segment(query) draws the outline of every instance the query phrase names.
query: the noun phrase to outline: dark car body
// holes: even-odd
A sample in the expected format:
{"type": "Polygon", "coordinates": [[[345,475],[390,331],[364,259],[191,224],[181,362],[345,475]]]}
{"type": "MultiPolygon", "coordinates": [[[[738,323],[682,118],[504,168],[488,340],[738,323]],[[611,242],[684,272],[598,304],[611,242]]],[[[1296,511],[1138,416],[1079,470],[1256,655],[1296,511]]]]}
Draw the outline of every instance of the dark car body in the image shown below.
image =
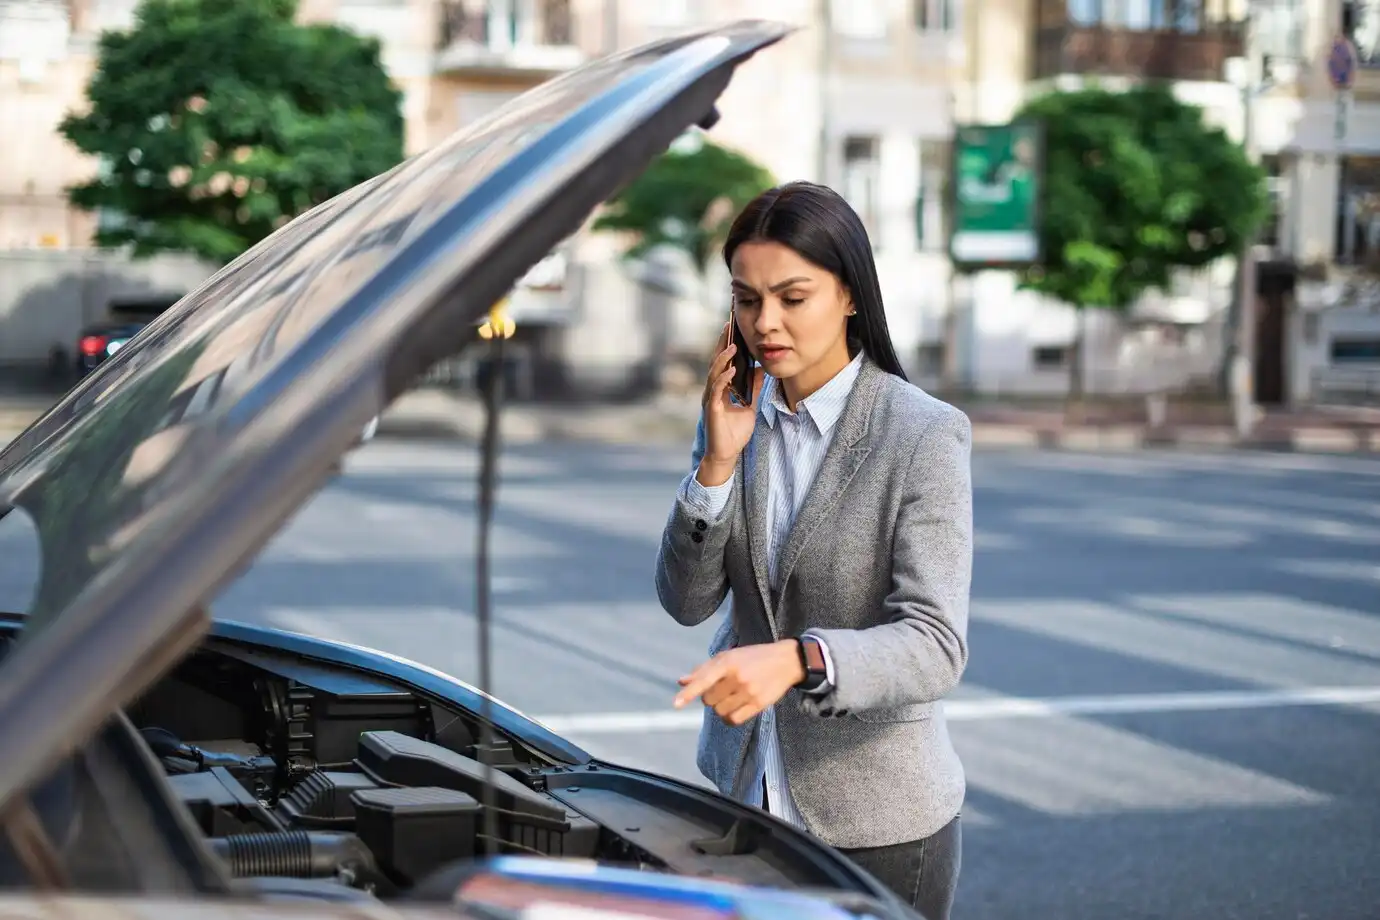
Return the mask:
{"type": "Polygon", "coordinates": [[[810,835],[709,790],[605,762],[453,677],[380,652],[254,626],[214,621],[208,606],[330,477],[333,466],[373,418],[437,360],[461,350],[482,314],[530,267],[689,126],[708,120],[736,65],[790,31],[774,24],[745,22],[663,41],[588,65],[529,92],[481,123],[296,219],[151,322],[0,453],[0,521],[28,519],[36,570],[28,608],[0,622],[5,645],[0,675],[0,886],[124,893],[377,903],[378,897],[452,904],[458,891],[495,886],[515,898],[521,874],[545,874],[573,905],[590,876],[552,856],[598,863],[616,900],[675,902],[689,879],[769,886],[777,893],[732,885],[703,889],[720,916],[916,916],[869,875],[810,835]],[[491,850],[532,856],[531,862],[472,870],[473,858],[491,850]],[[815,893],[794,903],[781,890],[815,893]]]}
{"type": "Polygon", "coordinates": [[[107,306],[107,318],[87,325],[80,331],[77,343],[75,369],[79,378],[89,373],[114,354],[158,316],[177,302],[178,298],[163,297],[116,301],[107,306]]]}

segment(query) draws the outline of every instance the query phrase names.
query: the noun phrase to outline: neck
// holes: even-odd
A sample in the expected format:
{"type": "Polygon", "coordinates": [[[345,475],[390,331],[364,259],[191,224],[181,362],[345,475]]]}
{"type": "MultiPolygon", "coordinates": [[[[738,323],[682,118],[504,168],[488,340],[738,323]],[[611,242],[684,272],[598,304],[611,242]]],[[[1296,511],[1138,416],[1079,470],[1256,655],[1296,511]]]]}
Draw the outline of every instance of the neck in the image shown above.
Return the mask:
{"type": "Polygon", "coordinates": [[[783,395],[788,408],[794,413],[799,402],[807,398],[830,381],[849,364],[853,357],[845,346],[806,370],[790,378],[781,381],[783,395]]]}

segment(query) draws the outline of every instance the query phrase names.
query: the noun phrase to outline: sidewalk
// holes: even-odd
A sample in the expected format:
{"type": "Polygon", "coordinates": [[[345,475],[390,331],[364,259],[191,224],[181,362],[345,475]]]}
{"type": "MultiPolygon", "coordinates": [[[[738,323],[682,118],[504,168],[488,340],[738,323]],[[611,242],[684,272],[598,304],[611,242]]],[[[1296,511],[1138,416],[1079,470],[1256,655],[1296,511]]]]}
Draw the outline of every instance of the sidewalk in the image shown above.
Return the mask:
{"type": "MultiPolygon", "coordinates": [[[[1133,418],[1106,417],[1090,423],[1071,423],[1061,411],[981,403],[963,407],[973,422],[974,445],[983,449],[1030,448],[1127,451],[1147,447],[1198,449],[1240,448],[1306,452],[1380,455],[1380,409],[1314,409],[1266,414],[1247,439],[1239,441],[1232,427],[1202,414],[1173,420],[1155,429],[1133,418]]],[[[503,441],[508,444],[528,444],[540,441],[579,441],[621,444],[663,443],[690,447],[699,413],[698,396],[663,395],[649,402],[623,405],[587,404],[562,406],[507,404],[502,419],[503,441]]],[[[424,388],[404,395],[391,407],[380,422],[378,437],[444,438],[477,443],[483,432],[483,407],[476,399],[424,388]]],[[[0,399],[0,445],[13,438],[48,407],[34,398],[0,399]]]]}
{"type": "MultiPolygon", "coordinates": [[[[1250,437],[1241,441],[1229,425],[1189,420],[1154,428],[1140,422],[1111,420],[1089,424],[1070,424],[1061,412],[1024,409],[1000,405],[977,405],[965,408],[973,423],[974,446],[985,448],[1054,448],[1084,450],[1132,450],[1145,447],[1179,447],[1189,449],[1247,448],[1307,452],[1380,454],[1380,409],[1314,410],[1266,414],[1250,437]]],[[[504,409],[502,433],[505,443],[518,444],[540,441],[593,441],[616,444],[669,443],[690,446],[699,414],[698,398],[665,395],[647,403],[624,405],[535,406],[511,404],[504,409]]],[[[483,410],[478,401],[437,391],[415,391],[399,399],[380,423],[379,436],[446,437],[478,442],[483,430],[483,410]]]]}

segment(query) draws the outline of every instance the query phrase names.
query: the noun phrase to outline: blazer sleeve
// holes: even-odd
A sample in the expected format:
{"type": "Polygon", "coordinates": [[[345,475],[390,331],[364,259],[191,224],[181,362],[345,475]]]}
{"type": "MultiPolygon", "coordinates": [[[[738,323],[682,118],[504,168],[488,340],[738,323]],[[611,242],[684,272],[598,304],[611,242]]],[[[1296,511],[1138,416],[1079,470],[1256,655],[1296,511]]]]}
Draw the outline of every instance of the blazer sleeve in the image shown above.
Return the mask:
{"type": "Polygon", "coordinates": [[[697,428],[689,473],[679,488],[663,533],[656,560],[655,582],[658,598],[663,608],[677,621],[688,626],[697,625],[712,616],[727,596],[728,586],[724,557],[731,529],[731,498],[738,475],[719,487],[707,488],[695,481],[696,472],[706,449],[705,425],[702,415],[697,428]]]}
{"type": "Polygon", "coordinates": [[[885,600],[886,623],[863,629],[807,629],[827,645],[835,670],[835,686],[823,696],[799,695],[801,707],[815,715],[829,715],[934,702],[947,696],[958,684],[968,660],[967,631],[973,548],[971,464],[971,425],[965,413],[951,407],[922,432],[907,473],[894,537],[891,590],[885,600]]]}

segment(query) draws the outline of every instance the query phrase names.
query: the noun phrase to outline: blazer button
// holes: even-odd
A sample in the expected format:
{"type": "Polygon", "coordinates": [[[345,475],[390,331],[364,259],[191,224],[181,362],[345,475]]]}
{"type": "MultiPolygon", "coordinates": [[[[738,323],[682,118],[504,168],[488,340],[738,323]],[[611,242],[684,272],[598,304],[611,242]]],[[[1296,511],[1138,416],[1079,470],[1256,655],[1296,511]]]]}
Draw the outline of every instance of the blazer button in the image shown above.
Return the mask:
{"type": "Polygon", "coordinates": [[[701,519],[696,521],[695,524],[696,530],[703,531],[707,530],[707,522],[701,519]]]}
{"type": "Polygon", "coordinates": [[[833,717],[845,717],[849,714],[847,710],[837,710],[833,712],[833,717]]]}
{"type": "Polygon", "coordinates": [[[698,543],[703,542],[704,537],[700,532],[696,531],[691,533],[691,538],[693,542],[698,543]]]}

